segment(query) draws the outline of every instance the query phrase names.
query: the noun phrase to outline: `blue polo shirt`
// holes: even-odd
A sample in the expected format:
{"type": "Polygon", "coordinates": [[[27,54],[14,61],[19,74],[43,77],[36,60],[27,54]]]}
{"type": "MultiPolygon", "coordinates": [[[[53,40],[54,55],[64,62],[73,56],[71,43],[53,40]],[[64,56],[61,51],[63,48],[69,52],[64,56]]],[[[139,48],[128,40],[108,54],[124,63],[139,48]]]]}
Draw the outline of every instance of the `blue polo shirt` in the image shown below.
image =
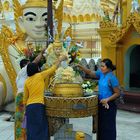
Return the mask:
{"type": "Polygon", "coordinates": [[[95,71],[97,72],[95,73],[97,78],[99,78],[99,84],[98,82],[99,88],[99,100],[107,98],[111,96],[113,95],[111,94],[113,94],[111,89],[110,86],[110,84],[112,88],[120,86],[119,85],[119,83],[117,78],[113,73],[112,71],[108,73],[104,74],[103,74],[101,70],[97,70],[99,71],[95,71]]]}

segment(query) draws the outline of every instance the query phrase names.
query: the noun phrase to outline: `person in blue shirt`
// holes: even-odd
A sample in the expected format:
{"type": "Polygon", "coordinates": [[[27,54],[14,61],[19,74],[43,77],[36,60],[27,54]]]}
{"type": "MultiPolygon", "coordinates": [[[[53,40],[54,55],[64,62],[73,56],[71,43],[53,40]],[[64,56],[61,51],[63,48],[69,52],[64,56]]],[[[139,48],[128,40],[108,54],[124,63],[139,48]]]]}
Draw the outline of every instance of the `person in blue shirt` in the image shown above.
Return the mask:
{"type": "Polygon", "coordinates": [[[116,140],[116,119],[117,107],[115,103],[115,99],[120,96],[119,85],[119,83],[117,78],[114,74],[113,72],[116,68],[112,63],[112,62],[110,59],[106,58],[107,59],[103,59],[101,63],[101,67],[100,69],[96,71],[92,71],[78,64],[79,68],[89,75],[93,78],[98,78],[99,80],[98,84],[99,88],[99,108],[98,113],[99,111],[98,118],[98,140],[116,140]]]}

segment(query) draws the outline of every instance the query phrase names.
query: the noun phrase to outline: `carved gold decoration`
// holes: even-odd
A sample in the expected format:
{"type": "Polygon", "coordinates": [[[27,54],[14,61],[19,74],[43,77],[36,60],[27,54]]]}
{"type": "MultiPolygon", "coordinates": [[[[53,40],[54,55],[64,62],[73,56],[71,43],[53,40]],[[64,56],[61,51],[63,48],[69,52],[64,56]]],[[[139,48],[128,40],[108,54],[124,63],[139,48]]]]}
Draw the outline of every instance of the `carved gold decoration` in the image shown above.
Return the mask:
{"type": "Polygon", "coordinates": [[[53,91],[53,94],[54,92],[55,96],[66,97],[72,97],[70,98],[75,97],[81,97],[83,94],[83,90],[80,84],[73,83],[69,83],[67,84],[55,84],[53,91]]]}
{"type": "Polygon", "coordinates": [[[16,82],[16,73],[11,61],[10,57],[9,56],[8,48],[11,44],[10,45],[9,39],[12,38],[12,34],[13,35],[11,31],[8,27],[4,26],[3,26],[1,31],[0,38],[1,45],[0,49],[0,53],[5,67],[5,69],[7,73],[9,78],[12,85],[14,95],[16,95],[16,91],[17,91],[15,80],[16,82]]]}
{"type": "Polygon", "coordinates": [[[121,40],[125,35],[128,31],[131,25],[132,26],[133,25],[137,32],[140,33],[140,15],[137,13],[131,13],[129,17],[127,19],[125,24],[123,24],[121,28],[117,28],[117,30],[116,30],[110,34],[109,39],[111,44],[114,44],[121,40]]]}
{"type": "Polygon", "coordinates": [[[63,21],[71,23],[87,22],[100,21],[104,18],[103,17],[99,15],[94,13],[92,14],[77,15],[76,17],[76,15],[72,15],[65,13],[63,15],[63,21]]]}
{"type": "Polygon", "coordinates": [[[61,48],[62,48],[63,43],[61,42],[60,42],[59,38],[56,37],[55,41],[53,43],[53,47],[58,48],[56,47],[61,48]]]}
{"type": "Polygon", "coordinates": [[[18,22],[18,18],[23,15],[23,12],[22,7],[19,2],[18,0],[13,0],[13,2],[14,14],[16,29],[16,35],[22,40],[24,38],[24,34],[20,27],[19,26],[18,22]]]}
{"type": "Polygon", "coordinates": [[[58,21],[58,27],[57,28],[59,36],[60,35],[62,30],[62,26],[63,16],[63,6],[64,0],[60,0],[62,1],[60,2],[58,7],[57,8],[55,12],[55,17],[58,21]]]}
{"type": "Polygon", "coordinates": [[[100,28],[109,28],[116,27],[118,26],[114,23],[110,21],[101,21],[100,24],[100,28]]]}
{"type": "Polygon", "coordinates": [[[65,37],[70,36],[72,39],[72,25],[70,23],[70,25],[67,29],[64,34],[64,38],[67,38],[65,37]]]}
{"type": "Polygon", "coordinates": [[[0,73],[0,80],[3,84],[4,88],[4,92],[2,98],[3,96],[2,103],[3,104],[4,104],[7,94],[7,90],[6,83],[2,75],[0,73]]]}
{"type": "Polygon", "coordinates": [[[3,8],[1,0],[0,1],[0,14],[2,12],[3,8]]]}
{"type": "Polygon", "coordinates": [[[72,7],[73,5],[73,1],[69,0],[64,0],[64,6],[68,7],[72,7]]]}
{"type": "Polygon", "coordinates": [[[46,107],[46,111],[48,116],[57,117],[73,118],[84,117],[97,115],[98,103],[98,97],[94,95],[93,96],[85,97],[70,98],[58,97],[45,97],[46,107]]]}
{"type": "Polygon", "coordinates": [[[26,2],[22,7],[23,9],[31,7],[47,7],[48,5],[48,0],[27,0],[26,2]]]}

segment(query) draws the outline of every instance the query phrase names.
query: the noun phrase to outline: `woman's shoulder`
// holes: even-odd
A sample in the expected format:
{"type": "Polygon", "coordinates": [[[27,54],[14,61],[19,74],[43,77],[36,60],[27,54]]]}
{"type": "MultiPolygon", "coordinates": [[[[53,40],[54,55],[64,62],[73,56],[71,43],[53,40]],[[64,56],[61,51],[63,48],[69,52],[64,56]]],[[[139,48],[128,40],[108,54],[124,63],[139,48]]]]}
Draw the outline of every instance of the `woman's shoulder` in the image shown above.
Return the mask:
{"type": "Polygon", "coordinates": [[[114,73],[112,71],[108,77],[109,81],[113,84],[118,85],[119,83],[118,79],[114,73]]]}
{"type": "Polygon", "coordinates": [[[117,79],[116,75],[112,72],[110,72],[111,79],[112,78],[116,78],[117,79]]]}

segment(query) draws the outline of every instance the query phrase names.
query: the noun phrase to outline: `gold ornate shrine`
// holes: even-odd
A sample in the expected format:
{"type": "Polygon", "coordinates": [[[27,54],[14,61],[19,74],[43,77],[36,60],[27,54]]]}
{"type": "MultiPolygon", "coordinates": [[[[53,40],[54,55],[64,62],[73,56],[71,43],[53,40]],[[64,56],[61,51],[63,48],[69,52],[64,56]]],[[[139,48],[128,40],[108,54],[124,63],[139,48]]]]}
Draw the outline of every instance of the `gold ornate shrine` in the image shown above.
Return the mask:
{"type": "Polygon", "coordinates": [[[47,116],[52,117],[69,118],[77,118],[84,117],[93,116],[94,120],[93,127],[93,132],[97,132],[98,116],[98,97],[95,95],[91,95],[93,96],[83,97],[70,98],[60,97],[53,97],[49,96],[45,97],[46,106],[46,110],[47,116]]]}
{"type": "Polygon", "coordinates": [[[84,97],[71,98],[57,97],[47,97],[45,98],[46,104],[46,111],[48,116],[57,117],[73,118],[84,117],[90,116],[95,115],[93,116],[97,115],[97,110],[98,100],[97,96],[93,95],[94,96],[84,97]]]}

